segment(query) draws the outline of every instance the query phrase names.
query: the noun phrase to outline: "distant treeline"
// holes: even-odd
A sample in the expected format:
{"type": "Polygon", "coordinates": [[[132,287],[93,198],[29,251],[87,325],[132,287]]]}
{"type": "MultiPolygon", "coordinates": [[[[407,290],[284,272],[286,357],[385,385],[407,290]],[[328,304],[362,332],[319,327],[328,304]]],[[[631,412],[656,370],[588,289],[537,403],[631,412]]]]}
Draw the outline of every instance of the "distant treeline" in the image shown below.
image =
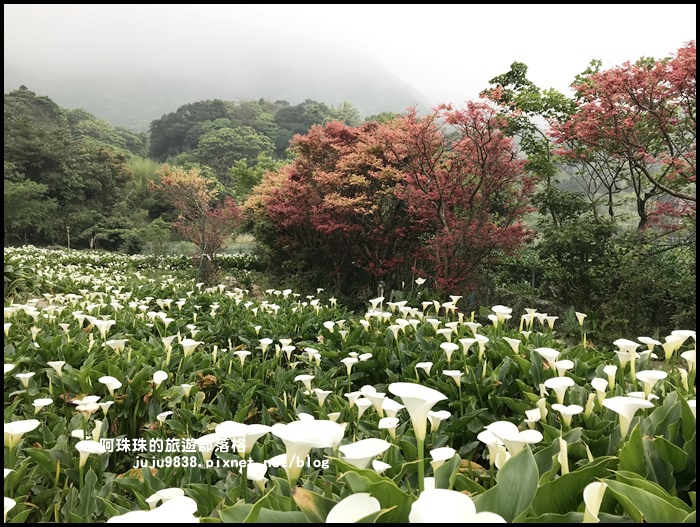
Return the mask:
{"type": "Polygon", "coordinates": [[[145,243],[160,243],[170,235],[167,225],[174,213],[148,189],[148,182],[156,179],[163,163],[186,166],[201,166],[209,177],[216,180],[223,193],[242,201],[266,171],[280,166],[285,160],[290,139],[296,134],[305,134],[313,125],[335,120],[355,126],[361,121],[359,112],[349,102],[334,107],[310,99],[294,106],[283,100],[272,102],[264,100],[238,102],[211,100],[187,104],[153,121],[148,133],[138,133],[116,127],[82,109],[63,109],[46,96],[38,96],[26,86],[4,95],[4,154],[5,244],[30,243],[40,245],[64,245],[140,251],[145,243]]]}

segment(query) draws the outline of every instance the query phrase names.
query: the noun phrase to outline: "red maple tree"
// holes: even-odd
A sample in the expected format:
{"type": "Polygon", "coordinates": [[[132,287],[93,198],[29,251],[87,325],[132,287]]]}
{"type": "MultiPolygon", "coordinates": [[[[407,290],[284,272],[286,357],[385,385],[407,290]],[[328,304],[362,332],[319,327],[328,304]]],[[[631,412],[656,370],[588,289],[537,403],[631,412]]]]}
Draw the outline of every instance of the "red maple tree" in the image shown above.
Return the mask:
{"type": "Polygon", "coordinates": [[[696,41],[691,41],[677,51],[675,55],[661,60],[645,59],[600,71],[591,71],[580,77],[574,85],[578,109],[570,118],[561,123],[554,123],[553,135],[562,147],[559,153],[569,157],[582,159],[593,156],[600,151],[624,164],[637,196],[637,207],[640,218],[640,228],[646,227],[663,217],[695,216],[696,140],[696,41]]]}
{"type": "Polygon", "coordinates": [[[397,285],[417,271],[433,277],[439,289],[455,291],[472,279],[478,267],[499,251],[510,251],[525,241],[529,234],[521,222],[534,181],[524,174],[512,141],[502,133],[503,123],[495,109],[485,103],[471,103],[463,111],[441,106],[428,116],[420,118],[414,110],[387,123],[369,122],[355,128],[336,122],[314,127],[306,136],[296,136],[291,144],[296,159],[276,173],[268,174],[245,206],[258,221],[274,225],[277,246],[334,276],[341,287],[361,270],[372,280],[391,280],[397,285]]]}

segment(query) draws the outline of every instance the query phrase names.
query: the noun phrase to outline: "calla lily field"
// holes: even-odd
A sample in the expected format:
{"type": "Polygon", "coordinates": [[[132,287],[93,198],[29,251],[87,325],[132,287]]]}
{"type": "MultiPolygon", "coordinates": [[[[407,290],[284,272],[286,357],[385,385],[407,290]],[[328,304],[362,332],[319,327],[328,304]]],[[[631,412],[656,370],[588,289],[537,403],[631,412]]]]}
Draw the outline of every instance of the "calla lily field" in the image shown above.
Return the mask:
{"type": "MultiPolygon", "coordinates": [[[[467,309],[465,298],[429,292],[424,276],[417,276],[401,298],[376,296],[361,310],[350,311],[320,289],[311,293],[285,288],[254,291],[227,277],[213,286],[195,283],[175,259],[28,247],[5,248],[5,264],[22,270],[33,294],[11,296],[6,272],[4,318],[4,513],[6,522],[409,523],[580,522],[696,523],[695,330],[680,327],[667,335],[621,335],[613,342],[591,342],[585,337],[592,317],[574,310],[564,313],[519,312],[504,305],[467,309]],[[562,331],[566,323],[578,333],[562,331]]],[[[242,260],[230,266],[240,278],[251,261],[242,260]]]]}

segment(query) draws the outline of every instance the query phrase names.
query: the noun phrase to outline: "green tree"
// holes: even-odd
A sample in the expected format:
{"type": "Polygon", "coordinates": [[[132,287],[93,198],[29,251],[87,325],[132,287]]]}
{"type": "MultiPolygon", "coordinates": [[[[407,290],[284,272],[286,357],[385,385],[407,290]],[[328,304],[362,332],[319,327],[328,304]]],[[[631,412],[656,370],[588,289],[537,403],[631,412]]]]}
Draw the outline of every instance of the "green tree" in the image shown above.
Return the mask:
{"type": "Polygon", "coordinates": [[[274,144],[266,137],[256,132],[253,128],[246,126],[240,126],[235,128],[224,128],[212,130],[203,135],[193,153],[194,159],[203,165],[210,166],[219,180],[226,186],[230,186],[231,182],[228,178],[229,169],[238,161],[244,159],[256,159],[259,154],[272,155],[274,151],[274,144]]]}
{"type": "Polygon", "coordinates": [[[10,241],[17,241],[26,243],[29,239],[30,233],[33,237],[38,233],[42,233],[57,209],[57,201],[47,198],[48,187],[27,179],[15,170],[11,163],[4,162],[4,232],[5,246],[10,241]]]}
{"type": "Polygon", "coordinates": [[[375,121],[381,123],[386,123],[391,121],[400,115],[402,115],[394,112],[385,111],[387,112],[382,112],[378,114],[371,115],[365,118],[363,122],[368,122],[375,121]]]}
{"type": "Polygon", "coordinates": [[[252,190],[256,185],[260,184],[265,173],[279,170],[284,163],[283,161],[276,160],[264,153],[260,153],[252,164],[246,159],[239,159],[229,170],[228,178],[231,182],[230,190],[238,203],[243,203],[247,197],[251,194],[252,190]]]}
{"type": "Polygon", "coordinates": [[[110,230],[108,238],[100,234],[100,240],[111,248],[120,246],[119,232],[133,227],[135,218],[143,217],[133,196],[132,174],[128,164],[133,155],[120,147],[107,144],[116,137],[106,124],[95,119],[84,111],[65,111],[48,98],[39,96],[24,87],[4,96],[5,129],[4,133],[6,219],[16,229],[23,225],[25,241],[36,244],[65,243],[68,228],[74,240],[85,245],[98,241],[96,234],[110,230]],[[90,124],[93,136],[80,129],[80,124],[90,124]],[[61,211],[53,218],[47,217],[52,210],[61,211]]]}
{"type": "Polygon", "coordinates": [[[346,101],[335,107],[332,107],[330,112],[331,118],[340,121],[349,126],[358,126],[362,121],[361,116],[358,110],[352,106],[352,104],[346,101]]]}
{"type": "Polygon", "coordinates": [[[226,118],[228,114],[229,104],[224,101],[216,99],[183,105],[175,111],[165,115],[151,123],[150,130],[150,142],[149,153],[155,160],[164,161],[170,157],[182,152],[185,138],[190,129],[198,122],[211,121],[220,118],[226,118]]]}
{"type": "Polygon", "coordinates": [[[114,128],[106,121],[101,119],[97,119],[94,115],[82,109],[73,109],[66,112],[68,123],[75,138],[82,138],[93,141],[99,146],[110,146],[127,151],[135,155],[141,156],[145,155],[145,134],[140,134],[121,128],[114,128]]]}
{"type": "Polygon", "coordinates": [[[575,103],[558,91],[551,89],[542,90],[527,78],[527,66],[520,62],[513,62],[509,71],[489,80],[491,87],[485,90],[482,95],[499,105],[509,123],[506,130],[509,135],[518,138],[520,148],[527,158],[526,169],[540,178],[541,185],[535,200],[552,215],[551,220],[556,226],[560,221],[556,214],[556,207],[552,205],[553,193],[557,183],[559,171],[554,150],[554,140],[547,135],[546,121],[566,119],[575,109],[575,103]]]}

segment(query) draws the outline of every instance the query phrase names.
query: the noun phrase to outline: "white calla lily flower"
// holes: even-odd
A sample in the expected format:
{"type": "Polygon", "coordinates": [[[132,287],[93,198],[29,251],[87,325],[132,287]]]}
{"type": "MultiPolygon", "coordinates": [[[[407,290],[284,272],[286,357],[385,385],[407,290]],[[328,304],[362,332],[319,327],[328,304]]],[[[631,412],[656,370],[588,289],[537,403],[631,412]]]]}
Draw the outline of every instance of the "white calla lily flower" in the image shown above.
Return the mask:
{"type": "Polygon", "coordinates": [[[609,389],[609,383],[607,380],[600,378],[595,378],[591,380],[591,385],[595,390],[599,401],[601,405],[605,399],[607,390],[609,389]]]}
{"type": "Polygon", "coordinates": [[[382,409],[386,413],[387,417],[396,417],[396,414],[401,410],[405,408],[405,406],[390,398],[385,398],[383,402],[382,409]]]}
{"type": "Polygon", "coordinates": [[[145,500],[152,510],[161,502],[165,502],[173,498],[180,496],[184,496],[185,494],[183,489],[175,487],[171,488],[166,488],[156,492],[147,498],[145,500]]]}
{"type": "Polygon", "coordinates": [[[559,360],[554,363],[556,371],[558,376],[561,377],[565,376],[566,372],[574,368],[574,362],[565,358],[564,360],[559,360]]]}
{"type": "Polygon", "coordinates": [[[566,427],[569,428],[571,427],[572,417],[581,413],[583,413],[584,409],[582,406],[574,404],[570,405],[557,404],[553,404],[552,409],[559,412],[566,427]]]}
{"type": "Polygon", "coordinates": [[[36,419],[29,419],[27,420],[23,420],[13,421],[9,423],[4,423],[4,444],[10,448],[15,448],[25,434],[34,430],[42,423],[36,419]]]}
{"type": "Polygon", "coordinates": [[[648,398],[655,385],[660,381],[663,381],[668,376],[667,372],[659,370],[645,370],[637,372],[637,379],[641,380],[644,385],[644,395],[648,398]]]}
{"type": "Polygon", "coordinates": [[[157,370],[153,375],[153,379],[154,387],[157,389],[162,383],[163,382],[168,379],[168,373],[162,370],[157,370]]]}
{"type": "Polygon", "coordinates": [[[635,414],[639,409],[646,408],[651,408],[655,405],[646,399],[640,399],[635,397],[623,396],[616,396],[611,398],[607,398],[603,401],[603,405],[607,408],[619,414],[620,418],[620,427],[622,438],[626,437],[635,414]]]}
{"type": "Polygon", "coordinates": [[[440,447],[431,450],[429,452],[432,459],[430,463],[434,472],[447,461],[453,458],[456,454],[456,450],[450,447],[440,447]]]}
{"type": "Polygon", "coordinates": [[[300,475],[307,456],[312,448],[337,448],[342,440],[345,428],[339,424],[329,420],[316,420],[312,421],[294,421],[287,424],[276,424],[271,427],[270,432],[283,441],[287,449],[286,456],[286,470],[290,485],[295,485],[300,475]]]}
{"type": "Polygon", "coordinates": [[[112,376],[102,376],[97,380],[101,383],[106,385],[112,397],[114,396],[114,390],[121,388],[123,384],[119,380],[112,376]]]}
{"type": "Polygon", "coordinates": [[[251,453],[256,442],[267,433],[271,431],[271,427],[266,425],[258,424],[247,424],[230,421],[225,421],[215,426],[215,433],[222,438],[235,440],[238,439],[245,442],[245,454],[247,455],[251,453]]]}
{"type": "Polygon", "coordinates": [[[4,497],[4,522],[7,523],[7,515],[16,505],[16,501],[8,497],[4,497]]]}
{"type": "Polygon", "coordinates": [[[52,404],[53,404],[53,400],[50,398],[36,398],[32,403],[32,404],[35,408],[35,414],[37,413],[43,408],[52,404]]]}
{"type": "Polygon", "coordinates": [[[614,365],[606,365],[603,369],[603,371],[606,375],[608,379],[608,383],[609,385],[608,389],[611,390],[615,387],[616,382],[615,380],[618,367],[614,365]]]}
{"type": "Polygon", "coordinates": [[[359,520],[369,515],[382,510],[379,501],[368,493],[364,492],[352,494],[343,499],[331,508],[326,518],[326,523],[355,523],[359,520]]]}
{"type": "Polygon", "coordinates": [[[426,489],[421,493],[416,501],[412,504],[409,519],[409,523],[429,523],[433,524],[450,523],[506,523],[505,519],[498,515],[490,512],[477,513],[475,504],[469,496],[457,491],[445,489],[426,489]]]}
{"type": "Polygon", "coordinates": [[[569,377],[555,377],[546,380],[544,384],[546,388],[554,390],[559,404],[564,404],[565,393],[567,389],[575,385],[575,381],[569,377]]]}
{"type": "Polygon", "coordinates": [[[680,356],[687,362],[688,366],[688,371],[693,372],[696,367],[696,349],[692,349],[681,353],[680,356]]]}
{"type": "Polygon", "coordinates": [[[160,506],[148,511],[131,511],[121,515],[113,516],[107,520],[107,523],[136,523],[140,524],[161,523],[199,523],[200,519],[194,515],[197,511],[198,507],[196,502],[191,498],[187,496],[174,496],[161,504],[160,506]]]}
{"type": "Polygon", "coordinates": [[[382,439],[374,438],[366,438],[347,445],[342,445],[337,448],[343,455],[343,460],[352,465],[358,468],[363,469],[367,467],[372,459],[386,451],[392,444],[382,439]]]}
{"type": "Polygon", "coordinates": [[[75,447],[78,451],[80,455],[79,467],[82,468],[85,464],[90,454],[99,455],[104,454],[106,451],[105,447],[98,441],[90,440],[82,440],[75,444],[75,447]]]}
{"type": "Polygon", "coordinates": [[[437,412],[432,411],[428,412],[428,419],[430,423],[430,429],[431,433],[436,431],[438,429],[441,422],[451,417],[452,414],[448,410],[435,411],[437,412]]]}
{"type": "Polygon", "coordinates": [[[555,363],[557,359],[561,352],[552,348],[544,347],[540,347],[533,350],[544,358],[552,369],[555,369],[555,363]]]}
{"type": "Polygon", "coordinates": [[[389,384],[388,391],[401,399],[409,414],[414,430],[417,439],[424,441],[427,433],[428,412],[430,412],[433,406],[439,402],[448,399],[445,395],[431,388],[417,384],[402,382],[389,384]]]}
{"type": "Polygon", "coordinates": [[[599,512],[607,485],[604,481],[597,481],[589,484],[584,488],[583,497],[585,507],[584,514],[583,523],[599,523],[600,521],[598,516],[599,512]]]}

